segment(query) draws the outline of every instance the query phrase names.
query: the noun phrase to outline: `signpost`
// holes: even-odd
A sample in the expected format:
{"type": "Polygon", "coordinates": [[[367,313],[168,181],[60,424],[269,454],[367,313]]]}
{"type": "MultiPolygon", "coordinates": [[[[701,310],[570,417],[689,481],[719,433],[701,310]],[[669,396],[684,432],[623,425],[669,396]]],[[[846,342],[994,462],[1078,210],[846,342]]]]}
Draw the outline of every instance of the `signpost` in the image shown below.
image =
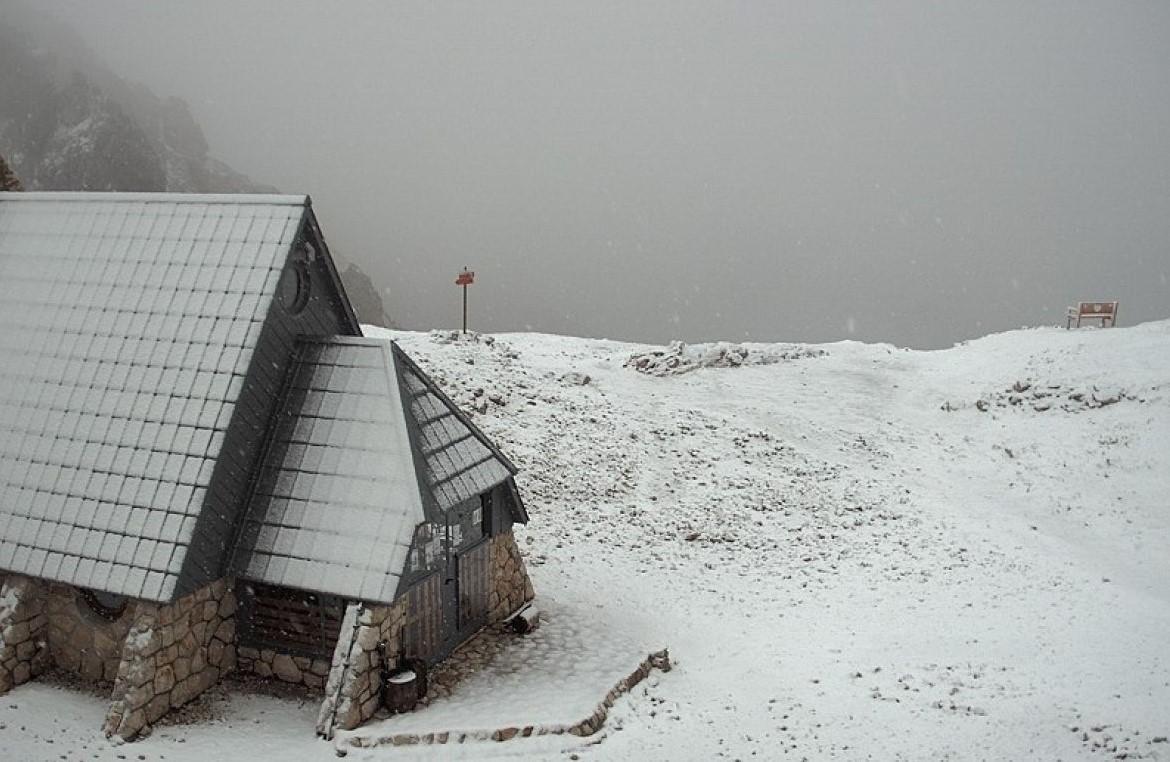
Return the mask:
{"type": "Polygon", "coordinates": [[[467,287],[474,282],[474,272],[467,270],[466,265],[461,273],[460,271],[455,283],[463,288],[463,316],[462,331],[465,335],[467,331],[467,287]]]}

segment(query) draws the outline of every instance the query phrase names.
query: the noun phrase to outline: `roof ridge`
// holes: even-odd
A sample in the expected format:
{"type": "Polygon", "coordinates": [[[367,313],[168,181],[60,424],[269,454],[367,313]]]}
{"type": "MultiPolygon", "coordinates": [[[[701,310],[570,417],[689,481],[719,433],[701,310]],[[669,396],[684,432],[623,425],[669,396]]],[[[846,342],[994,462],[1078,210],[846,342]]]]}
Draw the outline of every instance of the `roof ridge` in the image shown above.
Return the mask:
{"type": "Polygon", "coordinates": [[[311,204],[308,194],[223,194],[158,192],[115,192],[93,191],[78,192],[62,191],[28,191],[23,192],[0,192],[0,201],[6,202],[59,201],[95,201],[125,203],[188,203],[273,206],[278,205],[305,206],[311,204]]]}

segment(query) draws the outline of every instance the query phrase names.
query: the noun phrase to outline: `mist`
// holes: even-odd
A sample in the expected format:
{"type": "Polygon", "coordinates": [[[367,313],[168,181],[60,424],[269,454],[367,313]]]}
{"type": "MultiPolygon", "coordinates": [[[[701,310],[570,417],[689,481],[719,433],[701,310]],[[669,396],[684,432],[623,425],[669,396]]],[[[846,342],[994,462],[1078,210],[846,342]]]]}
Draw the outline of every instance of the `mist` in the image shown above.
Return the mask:
{"type": "Polygon", "coordinates": [[[1163,3],[992,2],[974,3],[417,3],[160,2],[45,0],[36,5],[68,22],[117,73],[188,102],[217,156],[259,181],[311,197],[334,256],[360,266],[382,288],[388,314],[404,329],[458,326],[461,302],[454,276],[464,265],[478,273],[470,292],[470,327],[491,332],[526,330],[652,342],[683,340],[829,341],[848,338],[928,348],[1022,325],[1063,324],[1064,307],[1081,299],[1119,299],[1121,325],[1170,316],[1170,5],[1163,3]]]}

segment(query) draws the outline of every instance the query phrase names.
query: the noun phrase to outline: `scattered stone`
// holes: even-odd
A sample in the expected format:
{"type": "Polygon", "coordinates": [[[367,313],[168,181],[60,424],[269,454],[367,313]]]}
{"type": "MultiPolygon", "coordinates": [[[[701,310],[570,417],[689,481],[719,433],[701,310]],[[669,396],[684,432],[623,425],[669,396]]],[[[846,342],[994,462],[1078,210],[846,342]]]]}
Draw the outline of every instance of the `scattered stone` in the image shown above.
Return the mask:
{"type": "Polygon", "coordinates": [[[828,354],[824,350],[798,345],[768,345],[761,348],[750,348],[744,345],[721,342],[688,346],[684,342],[675,340],[666,347],[634,353],[625,361],[624,366],[649,375],[658,376],[679,375],[703,368],[732,368],[747,365],[768,365],[787,361],[821,357],[828,354]]]}
{"type": "MultiPolygon", "coordinates": [[[[975,402],[975,407],[983,413],[993,406],[1001,408],[1028,408],[1035,412],[1046,412],[1057,407],[1067,412],[1076,412],[1107,407],[1125,401],[1145,402],[1144,400],[1121,389],[1113,388],[1103,390],[1094,386],[1089,389],[1067,389],[1058,384],[1037,385],[1027,381],[1016,381],[1006,389],[992,393],[989,399],[982,398],[975,402]]],[[[962,406],[947,401],[941,408],[948,413],[959,410],[962,406]]]]}
{"type": "Polygon", "coordinates": [[[592,379],[589,375],[577,372],[569,372],[560,376],[560,381],[570,385],[582,386],[589,385],[592,379]]]}

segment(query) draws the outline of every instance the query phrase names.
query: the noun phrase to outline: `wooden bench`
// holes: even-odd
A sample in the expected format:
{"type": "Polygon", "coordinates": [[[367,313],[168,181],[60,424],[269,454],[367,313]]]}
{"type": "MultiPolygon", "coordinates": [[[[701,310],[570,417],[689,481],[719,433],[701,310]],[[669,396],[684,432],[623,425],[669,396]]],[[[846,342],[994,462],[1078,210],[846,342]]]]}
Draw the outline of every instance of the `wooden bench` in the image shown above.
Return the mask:
{"type": "Polygon", "coordinates": [[[1079,329],[1083,320],[1100,320],[1103,327],[1115,325],[1117,310],[1119,301],[1110,302],[1079,302],[1077,307],[1069,307],[1067,313],[1067,321],[1066,328],[1071,329],[1074,321],[1079,329]]]}

